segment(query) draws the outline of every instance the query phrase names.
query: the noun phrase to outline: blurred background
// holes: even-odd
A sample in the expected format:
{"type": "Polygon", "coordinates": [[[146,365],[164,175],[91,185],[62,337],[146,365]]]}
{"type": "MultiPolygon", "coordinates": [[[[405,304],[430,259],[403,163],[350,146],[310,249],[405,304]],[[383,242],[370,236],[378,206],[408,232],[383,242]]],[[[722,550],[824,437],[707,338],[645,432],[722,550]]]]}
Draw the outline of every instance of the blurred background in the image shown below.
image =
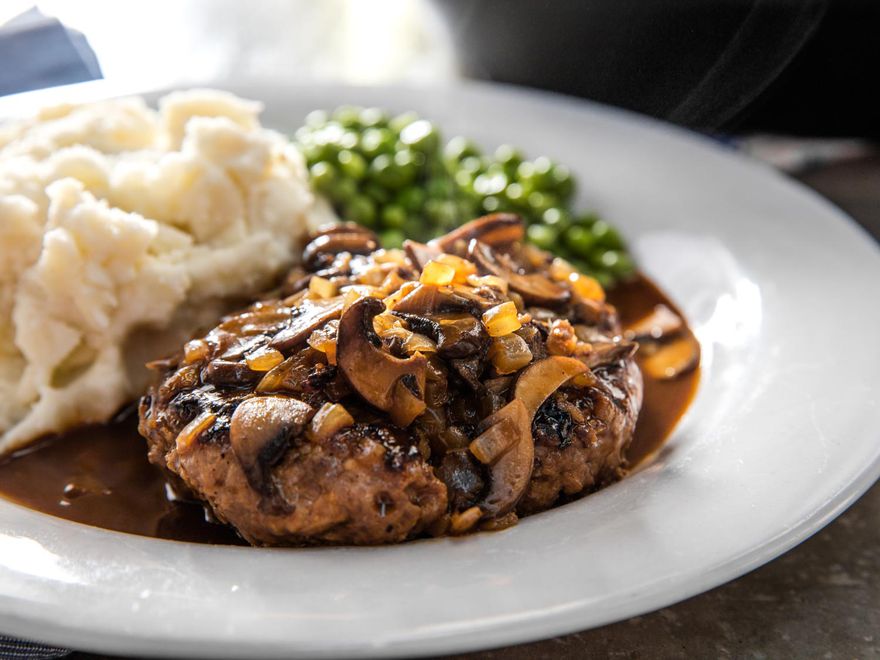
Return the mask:
{"type": "Polygon", "coordinates": [[[46,35],[46,18],[53,18],[84,35],[100,66],[83,69],[112,81],[143,87],[232,77],[269,78],[277,82],[314,80],[364,84],[399,82],[437,85],[465,77],[501,81],[567,93],[642,112],[703,131],[771,131],[814,136],[877,136],[877,106],[872,89],[880,56],[880,4],[874,0],[498,0],[259,0],[154,0],[148,1],[46,0],[38,3],[42,24],[31,0],[5,0],[0,7],[0,25],[30,10],[31,21],[17,20],[3,32],[16,32],[16,52],[0,49],[5,64],[0,89],[4,94],[55,81],[73,57],[83,57],[83,47],[71,48],[46,35]],[[24,43],[44,45],[22,62],[24,43]]]}

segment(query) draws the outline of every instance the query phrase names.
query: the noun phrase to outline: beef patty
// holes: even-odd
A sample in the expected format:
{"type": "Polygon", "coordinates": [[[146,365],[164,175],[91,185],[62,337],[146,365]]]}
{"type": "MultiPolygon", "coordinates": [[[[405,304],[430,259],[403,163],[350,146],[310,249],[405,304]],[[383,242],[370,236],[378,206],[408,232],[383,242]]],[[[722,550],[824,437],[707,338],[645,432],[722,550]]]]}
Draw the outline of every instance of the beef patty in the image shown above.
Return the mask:
{"type": "Polygon", "coordinates": [[[643,381],[632,356],[637,345],[621,338],[617,315],[596,280],[575,272],[567,263],[522,243],[523,225],[518,217],[499,213],[472,222],[427,244],[408,242],[403,250],[380,250],[372,233],[349,223],[327,227],[315,235],[304,251],[303,263],[272,296],[222,320],[211,332],[186,344],[178,354],[152,364],[157,380],[140,403],[140,431],[148,442],[150,460],[254,545],[351,544],[395,543],[422,535],[457,534],[480,528],[498,528],[619,479],[626,470],[625,457],[641,404],[643,381]]]}

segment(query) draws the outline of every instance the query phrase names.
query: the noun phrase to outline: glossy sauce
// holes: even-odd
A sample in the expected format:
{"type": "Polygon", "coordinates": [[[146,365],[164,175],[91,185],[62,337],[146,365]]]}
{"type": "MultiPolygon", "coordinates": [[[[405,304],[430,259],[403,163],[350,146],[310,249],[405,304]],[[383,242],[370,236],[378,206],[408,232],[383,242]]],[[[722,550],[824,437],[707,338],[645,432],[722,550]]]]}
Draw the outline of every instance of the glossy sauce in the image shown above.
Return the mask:
{"type": "MultiPolygon", "coordinates": [[[[0,495],[28,507],[63,518],[104,528],[158,538],[219,544],[245,544],[232,529],[208,520],[202,506],[195,503],[169,500],[164,475],[147,461],[146,443],[137,433],[137,414],[132,407],[110,424],[79,429],[58,437],[50,437],[0,461],[0,495]]],[[[661,381],[645,376],[645,398],[629,454],[630,464],[635,465],[660,447],[690,403],[699,381],[699,371],[695,370],[672,380],[661,381]]],[[[617,308],[625,327],[649,314],[657,304],[663,303],[677,312],[675,306],[646,278],[639,278],[617,287],[608,296],[617,308]]]]}

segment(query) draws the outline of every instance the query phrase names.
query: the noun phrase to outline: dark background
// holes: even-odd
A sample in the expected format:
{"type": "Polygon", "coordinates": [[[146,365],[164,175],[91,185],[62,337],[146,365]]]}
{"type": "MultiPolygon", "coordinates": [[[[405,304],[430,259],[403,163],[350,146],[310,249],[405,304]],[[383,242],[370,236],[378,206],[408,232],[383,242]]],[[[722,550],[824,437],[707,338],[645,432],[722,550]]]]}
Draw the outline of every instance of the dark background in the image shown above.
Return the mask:
{"type": "Polygon", "coordinates": [[[520,84],[575,95],[661,117],[701,131],[764,131],[799,135],[879,137],[880,106],[875,88],[880,82],[880,1],[868,0],[436,0],[450,27],[466,76],[520,84]]]}

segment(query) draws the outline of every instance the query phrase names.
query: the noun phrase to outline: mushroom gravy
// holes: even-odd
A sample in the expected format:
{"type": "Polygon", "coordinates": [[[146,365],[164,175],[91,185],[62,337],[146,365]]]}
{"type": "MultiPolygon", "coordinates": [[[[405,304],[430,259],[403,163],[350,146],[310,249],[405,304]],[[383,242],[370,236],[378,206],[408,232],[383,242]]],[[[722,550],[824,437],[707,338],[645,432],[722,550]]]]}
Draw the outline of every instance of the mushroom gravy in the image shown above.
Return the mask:
{"type": "MultiPolygon", "coordinates": [[[[246,545],[231,528],[209,521],[201,505],[172,499],[164,477],[147,459],[145,443],[137,431],[137,414],[130,407],[111,424],[87,427],[59,436],[47,438],[0,461],[0,496],[22,505],[59,517],[108,529],[159,538],[214,544],[246,545]]],[[[699,382],[699,369],[694,369],[669,380],[659,380],[644,372],[644,400],[628,458],[633,467],[660,447],[690,404],[699,382]]],[[[625,328],[648,316],[660,304],[679,311],[649,279],[639,277],[608,292],[609,299],[617,308],[625,328]]]]}

